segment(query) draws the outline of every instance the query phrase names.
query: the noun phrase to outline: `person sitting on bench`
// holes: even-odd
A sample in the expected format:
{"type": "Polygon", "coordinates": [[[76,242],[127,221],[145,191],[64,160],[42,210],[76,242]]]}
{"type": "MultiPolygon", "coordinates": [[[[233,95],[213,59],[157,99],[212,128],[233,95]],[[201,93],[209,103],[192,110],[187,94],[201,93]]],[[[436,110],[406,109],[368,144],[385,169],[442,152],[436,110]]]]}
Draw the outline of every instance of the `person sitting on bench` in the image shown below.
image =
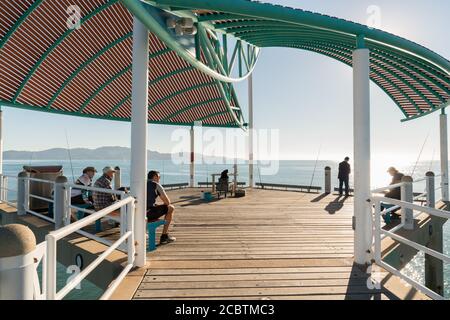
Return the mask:
{"type": "Polygon", "coordinates": [[[223,192],[224,192],[226,199],[227,193],[228,193],[230,188],[229,183],[229,181],[228,170],[225,170],[222,172],[216,187],[217,188],[219,199],[220,197],[220,193],[223,192]]]}
{"type": "MultiPolygon", "coordinates": [[[[392,176],[392,180],[390,184],[390,185],[394,185],[402,182],[402,178],[404,177],[404,174],[400,172],[394,167],[390,167],[387,172],[392,176]]],[[[386,198],[396,199],[397,200],[401,200],[401,189],[402,188],[399,187],[392,189],[388,192],[385,195],[386,198]]],[[[395,213],[400,209],[398,209],[391,212],[391,216],[394,218],[399,218],[399,216],[395,213]]],[[[385,204],[382,204],[382,209],[388,209],[394,205],[385,204]]]]}
{"type": "Polygon", "coordinates": [[[151,170],[148,174],[147,189],[147,221],[150,222],[158,219],[164,215],[165,224],[163,228],[162,234],[160,238],[160,245],[170,243],[176,241],[176,238],[169,235],[169,226],[172,220],[174,212],[174,207],[171,203],[169,198],[160,183],[160,172],[151,170]],[[160,205],[156,205],[156,200],[159,196],[164,203],[160,205]]]}
{"type": "MultiPolygon", "coordinates": [[[[86,208],[93,209],[93,200],[92,193],[89,191],[80,189],[72,188],[71,193],[71,205],[90,205],[86,208]]],[[[83,174],[76,180],[75,184],[81,186],[92,187],[92,180],[95,175],[97,171],[94,167],[87,167],[83,170],[83,174]]]]}

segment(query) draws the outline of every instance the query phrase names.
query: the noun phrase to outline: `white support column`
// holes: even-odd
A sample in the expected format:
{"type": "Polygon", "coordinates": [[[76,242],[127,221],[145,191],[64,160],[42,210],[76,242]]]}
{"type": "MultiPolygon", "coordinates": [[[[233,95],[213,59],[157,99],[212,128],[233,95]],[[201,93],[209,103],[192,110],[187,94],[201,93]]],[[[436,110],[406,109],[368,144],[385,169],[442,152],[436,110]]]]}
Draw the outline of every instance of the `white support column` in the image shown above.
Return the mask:
{"type": "Polygon", "coordinates": [[[192,126],[190,130],[190,187],[193,188],[195,187],[195,141],[194,130],[194,126],[192,126]]]}
{"type": "Polygon", "coordinates": [[[253,110],[253,78],[252,80],[253,75],[251,73],[248,78],[248,101],[249,123],[248,127],[249,131],[249,187],[252,188],[254,187],[254,153],[253,155],[254,149],[254,145],[253,147],[254,140],[253,131],[254,127],[253,110]]]}
{"type": "Polygon", "coordinates": [[[0,108],[0,175],[3,174],[3,112],[0,108]]]}
{"type": "Polygon", "coordinates": [[[370,251],[372,240],[372,227],[371,210],[368,201],[370,194],[370,91],[369,72],[370,68],[369,59],[369,50],[363,47],[363,39],[359,38],[358,47],[353,53],[353,89],[354,111],[354,184],[355,188],[354,199],[354,256],[356,264],[363,265],[370,262],[370,251]]]}
{"type": "Polygon", "coordinates": [[[449,201],[449,178],[448,155],[448,141],[447,120],[447,116],[444,110],[440,117],[440,150],[441,172],[441,176],[442,198],[443,201],[449,201]]]}
{"type": "Polygon", "coordinates": [[[148,31],[144,25],[135,17],[133,19],[133,51],[132,56],[133,62],[132,73],[132,106],[131,129],[131,167],[130,178],[131,194],[137,198],[135,216],[135,240],[137,244],[136,249],[136,266],[143,267],[146,262],[146,202],[147,148],[147,130],[148,108],[148,56],[149,52],[148,31]]]}

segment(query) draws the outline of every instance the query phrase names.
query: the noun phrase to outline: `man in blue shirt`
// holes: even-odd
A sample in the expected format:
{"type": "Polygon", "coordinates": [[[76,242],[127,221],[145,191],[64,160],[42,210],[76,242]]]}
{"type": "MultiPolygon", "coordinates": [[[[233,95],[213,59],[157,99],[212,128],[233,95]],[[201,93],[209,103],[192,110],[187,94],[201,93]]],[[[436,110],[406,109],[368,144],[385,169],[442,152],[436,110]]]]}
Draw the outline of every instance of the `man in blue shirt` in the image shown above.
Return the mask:
{"type": "Polygon", "coordinates": [[[164,226],[162,234],[160,240],[160,244],[165,244],[176,241],[176,238],[169,235],[168,232],[169,226],[172,220],[174,212],[174,207],[171,203],[169,198],[166,193],[164,189],[160,184],[160,173],[157,171],[151,171],[148,173],[147,190],[147,221],[153,221],[158,219],[163,216],[166,222],[164,226]],[[163,205],[156,205],[156,200],[159,196],[162,201],[163,201],[163,205]]]}

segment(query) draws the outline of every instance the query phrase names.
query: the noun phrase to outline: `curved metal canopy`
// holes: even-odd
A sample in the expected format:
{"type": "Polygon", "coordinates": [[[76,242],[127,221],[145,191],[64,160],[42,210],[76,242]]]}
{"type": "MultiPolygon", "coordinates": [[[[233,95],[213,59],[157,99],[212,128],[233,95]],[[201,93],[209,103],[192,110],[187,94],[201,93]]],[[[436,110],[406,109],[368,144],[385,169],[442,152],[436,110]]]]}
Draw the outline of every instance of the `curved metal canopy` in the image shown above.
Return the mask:
{"type": "Polygon", "coordinates": [[[157,0],[151,1],[129,0],[7,0],[0,2],[0,15],[2,19],[0,26],[0,105],[79,116],[128,121],[131,115],[131,80],[132,14],[142,21],[150,31],[149,83],[148,122],[178,125],[191,125],[196,121],[202,121],[205,126],[242,127],[245,123],[231,82],[243,80],[253,69],[258,55],[258,47],[288,47],[312,51],[332,58],[351,66],[353,49],[364,46],[370,49],[371,79],[392,98],[409,121],[448,106],[450,101],[450,61],[415,43],[388,33],[341,19],[301,10],[244,0],[157,0]],[[198,32],[195,39],[195,55],[189,52],[155,20],[154,10],[194,19],[198,32]],[[81,29],[68,28],[69,7],[77,5],[81,12],[81,29]],[[227,52],[227,35],[240,39],[236,43],[231,59],[227,52]],[[235,64],[239,64],[239,76],[232,78],[231,72],[235,64]]]}
{"type": "MultiPolygon", "coordinates": [[[[125,121],[129,121],[131,116],[132,42],[132,14],[117,0],[8,0],[0,2],[0,16],[2,20],[0,27],[0,105],[70,115],[125,121]],[[74,28],[74,6],[78,6],[80,14],[80,28],[74,28]]],[[[198,120],[205,126],[228,127],[242,127],[245,122],[232,85],[217,80],[201,72],[189,64],[151,32],[149,38],[149,79],[148,122],[175,125],[192,125],[198,120]]],[[[205,52],[199,47],[196,54],[199,61],[206,64],[205,52]]]]}
{"type": "MultiPolygon", "coordinates": [[[[352,62],[352,52],[358,47],[366,47],[370,49],[371,80],[377,84],[398,106],[405,116],[403,121],[412,120],[448,106],[450,102],[450,62],[445,58],[418,44],[386,32],[348,21],[308,11],[246,0],[223,0],[219,1],[197,0],[155,0],[146,2],[174,12],[188,11],[197,17],[200,23],[206,23],[218,31],[224,32],[259,47],[288,47],[311,51],[330,57],[351,66],[352,62]]],[[[139,0],[126,0],[130,2],[139,0]]],[[[145,23],[145,18],[141,20],[145,23]]]]}

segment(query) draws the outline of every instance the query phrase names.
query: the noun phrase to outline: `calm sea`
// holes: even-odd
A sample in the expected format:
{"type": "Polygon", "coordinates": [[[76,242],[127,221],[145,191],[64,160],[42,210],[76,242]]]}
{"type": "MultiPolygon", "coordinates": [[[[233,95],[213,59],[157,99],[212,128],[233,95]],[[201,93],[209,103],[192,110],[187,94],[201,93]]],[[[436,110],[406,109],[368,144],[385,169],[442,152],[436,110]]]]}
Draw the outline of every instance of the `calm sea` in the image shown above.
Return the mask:
{"type": "MultiPolygon", "coordinates": [[[[336,177],[338,162],[334,161],[313,161],[302,160],[298,161],[282,161],[271,163],[262,162],[256,165],[254,174],[256,182],[319,186],[324,187],[324,167],[331,166],[333,176],[332,183],[337,187],[337,181],[336,177]]],[[[130,165],[129,161],[103,160],[82,161],[78,160],[71,161],[51,160],[5,160],[3,170],[6,175],[17,175],[22,169],[23,165],[62,165],[66,176],[70,180],[79,176],[83,168],[87,166],[95,166],[99,172],[104,166],[120,166],[122,174],[122,185],[129,186],[129,179],[130,165]]],[[[150,160],[147,168],[160,171],[162,184],[189,182],[189,164],[175,164],[170,160],[150,160]]],[[[418,164],[410,163],[398,165],[398,169],[416,179],[424,177],[426,172],[433,171],[439,175],[439,163],[419,162],[418,164]]],[[[233,171],[233,163],[223,164],[196,164],[196,181],[211,181],[211,174],[220,172],[226,169],[233,171]]],[[[375,164],[372,168],[371,177],[372,187],[382,187],[390,183],[390,178],[386,172],[387,167],[393,164],[375,164]]],[[[85,281],[82,286],[82,290],[76,290],[67,298],[72,299],[96,299],[101,294],[101,290],[89,282],[85,281]]],[[[422,282],[424,278],[423,270],[424,256],[420,254],[405,268],[404,272],[422,282]]],[[[248,183],[248,165],[240,162],[238,165],[239,181],[248,183]]],[[[446,223],[444,234],[444,251],[448,256],[450,253],[450,224],[446,223]]],[[[445,264],[446,280],[445,287],[447,297],[450,297],[450,265],[445,264]]],[[[67,278],[64,267],[60,266],[59,271],[60,285],[64,284],[67,278]]],[[[425,183],[416,183],[413,191],[422,193],[425,189],[425,183]]],[[[9,192],[9,199],[15,199],[15,192],[9,192]]],[[[440,184],[440,178],[436,178],[436,187],[440,184]]],[[[440,198],[440,190],[435,197],[440,198]]]]}

